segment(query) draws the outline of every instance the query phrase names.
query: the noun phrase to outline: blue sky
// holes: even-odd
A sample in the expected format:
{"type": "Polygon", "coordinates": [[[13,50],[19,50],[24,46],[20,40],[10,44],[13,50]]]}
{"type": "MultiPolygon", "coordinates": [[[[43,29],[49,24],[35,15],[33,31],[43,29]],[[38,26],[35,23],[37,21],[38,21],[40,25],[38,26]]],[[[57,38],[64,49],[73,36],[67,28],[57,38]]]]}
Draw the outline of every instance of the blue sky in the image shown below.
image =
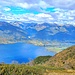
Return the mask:
{"type": "Polygon", "coordinates": [[[75,25],[75,1],[73,0],[64,0],[66,1],[62,0],[1,0],[0,3],[0,20],[1,20],[16,21],[14,20],[18,21],[31,22],[35,22],[39,23],[44,22],[53,23],[62,24],[60,25],[65,24],[71,24],[75,25]]]}

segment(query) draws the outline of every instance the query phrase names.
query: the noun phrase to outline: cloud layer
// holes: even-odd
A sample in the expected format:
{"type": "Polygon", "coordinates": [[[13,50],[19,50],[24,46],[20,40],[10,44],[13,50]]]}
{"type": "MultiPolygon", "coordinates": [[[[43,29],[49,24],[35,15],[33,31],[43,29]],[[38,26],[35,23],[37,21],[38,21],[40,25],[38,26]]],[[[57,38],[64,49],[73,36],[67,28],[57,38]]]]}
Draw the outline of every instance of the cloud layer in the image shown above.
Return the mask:
{"type": "Polygon", "coordinates": [[[14,21],[12,20],[16,21],[15,20],[19,21],[32,22],[40,22],[38,23],[42,22],[46,22],[62,24],[71,24],[75,25],[75,10],[74,5],[75,7],[75,1],[73,0],[64,0],[66,1],[62,0],[1,0],[0,3],[0,20],[9,20],[14,21]]]}

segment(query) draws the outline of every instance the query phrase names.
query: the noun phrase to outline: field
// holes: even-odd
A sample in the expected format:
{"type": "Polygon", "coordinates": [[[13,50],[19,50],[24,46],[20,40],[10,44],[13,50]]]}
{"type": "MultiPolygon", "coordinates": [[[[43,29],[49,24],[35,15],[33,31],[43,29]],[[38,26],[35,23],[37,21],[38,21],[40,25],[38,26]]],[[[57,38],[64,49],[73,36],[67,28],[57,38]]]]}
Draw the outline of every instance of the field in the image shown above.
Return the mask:
{"type": "Polygon", "coordinates": [[[66,70],[65,70],[61,68],[48,67],[42,66],[31,66],[23,64],[0,64],[0,75],[75,75],[75,70],[70,70],[72,69],[66,70]]]}

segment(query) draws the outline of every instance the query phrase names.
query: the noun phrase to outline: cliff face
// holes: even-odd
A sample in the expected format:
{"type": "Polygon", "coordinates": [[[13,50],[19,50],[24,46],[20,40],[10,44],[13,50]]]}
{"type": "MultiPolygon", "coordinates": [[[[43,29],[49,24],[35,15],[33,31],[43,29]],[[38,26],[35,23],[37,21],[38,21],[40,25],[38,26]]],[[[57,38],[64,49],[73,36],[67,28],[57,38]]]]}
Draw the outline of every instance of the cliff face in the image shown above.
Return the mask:
{"type": "Polygon", "coordinates": [[[75,69],[75,46],[71,46],[73,47],[70,47],[66,49],[61,52],[58,53],[54,56],[49,59],[49,61],[47,61],[44,65],[48,66],[47,65],[49,66],[60,67],[67,69],[75,69]]]}

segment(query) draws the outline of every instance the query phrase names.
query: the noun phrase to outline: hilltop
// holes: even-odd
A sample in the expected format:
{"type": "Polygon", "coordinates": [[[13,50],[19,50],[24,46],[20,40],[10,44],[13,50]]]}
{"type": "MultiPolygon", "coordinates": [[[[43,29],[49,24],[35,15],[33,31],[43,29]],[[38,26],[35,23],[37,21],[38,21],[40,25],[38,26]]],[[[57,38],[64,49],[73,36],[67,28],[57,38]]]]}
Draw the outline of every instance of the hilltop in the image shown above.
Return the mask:
{"type": "Polygon", "coordinates": [[[47,66],[58,67],[68,69],[75,69],[75,46],[71,46],[73,47],[70,47],[58,53],[54,56],[49,59],[44,65],[47,66]]]}

